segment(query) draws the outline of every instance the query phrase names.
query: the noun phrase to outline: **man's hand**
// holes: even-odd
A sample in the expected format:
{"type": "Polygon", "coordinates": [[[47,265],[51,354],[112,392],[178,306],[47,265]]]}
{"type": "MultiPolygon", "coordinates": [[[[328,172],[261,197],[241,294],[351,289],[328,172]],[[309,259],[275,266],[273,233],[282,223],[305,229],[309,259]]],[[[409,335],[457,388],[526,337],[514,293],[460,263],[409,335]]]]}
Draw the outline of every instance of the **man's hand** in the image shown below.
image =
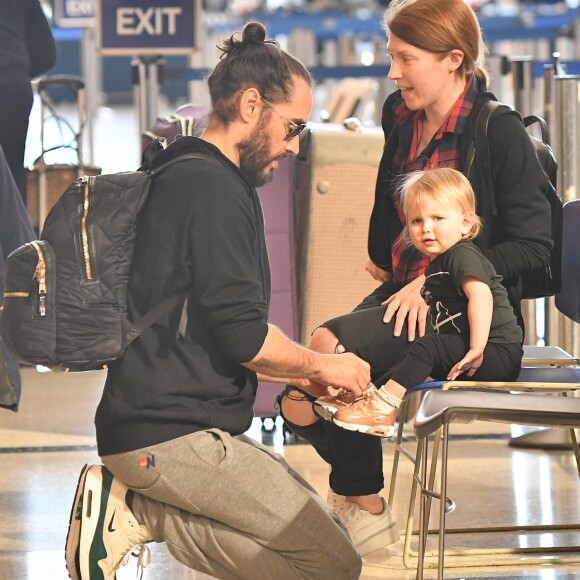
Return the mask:
{"type": "Polygon", "coordinates": [[[479,349],[470,349],[464,357],[452,368],[447,377],[448,380],[454,380],[461,374],[467,372],[467,376],[471,377],[481,365],[483,361],[483,351],[479,349]]]}
{"type": "Polygon", "coordinates": [[[352,392],[356,397],[360,396],[367,387],[370,381],[370,365],[365,361],[352,353],[334,354],[323,354],[304,347],[291,341],[275,326],[268,324],[268,331],[262,347],[252,360],[241,364],[247,368],[257,373],[262,380],[289,383],[298,386],[315,395],[327,393],[320,391],[330,387],[338,389],[344,388],[352,392]]]}
{"type": "Polygon", "coordinates": [[[370,365],[365,361],[361,359],[353,353],[345,353],[341,354],[321,354],[323,364],[318,372],[310,379],[313,384],[327,385],[336,389],[344,388],[351,392],[356,397],[361,396],[368,386],[370,382],[370,365]]]}
{"type": "Polygon", "coordinates": [[[386,300],[383,304],[387,306],[383,321],[388,324],[396,314],[393,333],[397,337],[401,335],[402,329],[406,319],[408,323],[408,341],[414,341],[418,331],[418,337],[424,336],[426,330],[427,316],[429,308],[421,295],[421,289],[425,280],[425,276],[421,275],[386,300]]]}
{"type": "Polygon", "coordinates": [[[382,269],[375,264],[369,259],[364,269],[376,280],[383,283],[388,281],[391,277],[390,273],[382,269]]]}

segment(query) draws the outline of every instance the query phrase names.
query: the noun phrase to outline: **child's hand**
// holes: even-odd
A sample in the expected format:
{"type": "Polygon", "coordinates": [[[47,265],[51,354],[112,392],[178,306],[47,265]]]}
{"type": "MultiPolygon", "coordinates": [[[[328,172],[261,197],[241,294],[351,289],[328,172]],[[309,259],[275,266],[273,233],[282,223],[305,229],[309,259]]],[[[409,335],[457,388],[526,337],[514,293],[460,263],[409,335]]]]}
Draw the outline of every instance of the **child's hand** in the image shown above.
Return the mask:
{"type": "Polygon", "coordinates": [[[447,375],[447,380],[454,380],[461,374],[467,372],[467,376],[471,377],[481,365],[483,361],[483,350],[477,349],[470,349],[463,358],[463,359],[456,364],[447,375]]]}

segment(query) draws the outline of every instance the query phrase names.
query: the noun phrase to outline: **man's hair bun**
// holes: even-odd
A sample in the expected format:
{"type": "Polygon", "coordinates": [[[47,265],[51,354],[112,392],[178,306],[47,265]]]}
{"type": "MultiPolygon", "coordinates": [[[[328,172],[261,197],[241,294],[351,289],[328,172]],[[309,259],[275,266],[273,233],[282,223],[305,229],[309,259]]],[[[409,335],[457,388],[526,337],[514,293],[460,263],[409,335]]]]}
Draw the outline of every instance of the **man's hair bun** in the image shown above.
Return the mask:
{"type": "Polygon", "coordinates": [[[251,43],[264,43],[266,36],[266,32],[265,28],[260,22],[253,21],[246,24],[243,30],[242,39],[242,44],[251,43]]]}

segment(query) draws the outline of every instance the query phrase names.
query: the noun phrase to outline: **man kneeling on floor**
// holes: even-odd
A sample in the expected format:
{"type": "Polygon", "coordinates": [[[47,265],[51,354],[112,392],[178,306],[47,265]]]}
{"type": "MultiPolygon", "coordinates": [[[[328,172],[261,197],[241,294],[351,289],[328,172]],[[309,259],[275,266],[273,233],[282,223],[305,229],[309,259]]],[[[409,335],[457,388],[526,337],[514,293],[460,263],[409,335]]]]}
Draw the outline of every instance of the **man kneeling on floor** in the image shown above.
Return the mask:
{"type": "Polygon", "coordinates": [[[265,37],[265,27],[255,22],[246,24],[241,40],[235,35],[223,42],[221,59],[208,79],[212,108],[208,126],[202,137],[181,137],[152,160],[152,169],[188,152],[199,155],[170,165],[153,181],[152,190],[140,217],[129,290],[130,315],[134,320],[173,293],[188,289],[185,303],[144,331],[109,369],[102,399],[96,413],[97,443],[103,465],[84,466],[72,508],[66,551],[67,567],[72,580],[114,580],[116,570],[127,562],[131,553],[138,554],[138,566],[149,564],[148,541],[166,542],[169,552],[186,566],[217,578],[350,580],[360,577],[361,559],[342,523],[307,483],[276,454],[242,434],[250,427],[258,379],[296,384],[324,394],[328,385],[349,390],[359,397],[370,380],[369,365],[353,354],[321,355],[293,343],[267,321],[270,293],[270,277],[262,213],[256,187],[268,182],[281,159],[298,151],[298,134],[303,130],[312,106],[311,77],[303,65],[265,37]]]}

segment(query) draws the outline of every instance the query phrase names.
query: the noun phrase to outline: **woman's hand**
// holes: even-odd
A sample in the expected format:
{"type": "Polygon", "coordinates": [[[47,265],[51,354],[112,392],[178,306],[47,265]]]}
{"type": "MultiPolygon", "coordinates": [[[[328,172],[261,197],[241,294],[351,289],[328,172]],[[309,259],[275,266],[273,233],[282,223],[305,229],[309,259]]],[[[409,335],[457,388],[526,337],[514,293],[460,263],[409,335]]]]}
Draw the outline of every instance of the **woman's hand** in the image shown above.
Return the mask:
{"type": "Polygon", "coordinates": [[[454,380],[461,374],[467,372],[467,376],[471,377],[481,365],[483,361],[483,350],[477,349],[470,349],[464,357],[452,368],[447,377],[448,380],[454,380]]]}
{"type": "Polygon", "coordinates": [[[414,341],[418,332],[419,337],[424,336],[426,330],[427,316],[429,308],[421,294],[421,289],[425,280],[425,276],[421,275],[386,300],[383,304],[387,306],[383,321],[388,324],[396,313],[393,335],[397,337],[401,335],[402,329],[406,320],[408,324],[408,341],[414,341]]]}
{"type": "Polygon", "coordinates": [[[390,273],[382,269],[375,264],[369,259],[364,269],[376,280],[383,283],[388,281],[391,277],[390,273]]]}

